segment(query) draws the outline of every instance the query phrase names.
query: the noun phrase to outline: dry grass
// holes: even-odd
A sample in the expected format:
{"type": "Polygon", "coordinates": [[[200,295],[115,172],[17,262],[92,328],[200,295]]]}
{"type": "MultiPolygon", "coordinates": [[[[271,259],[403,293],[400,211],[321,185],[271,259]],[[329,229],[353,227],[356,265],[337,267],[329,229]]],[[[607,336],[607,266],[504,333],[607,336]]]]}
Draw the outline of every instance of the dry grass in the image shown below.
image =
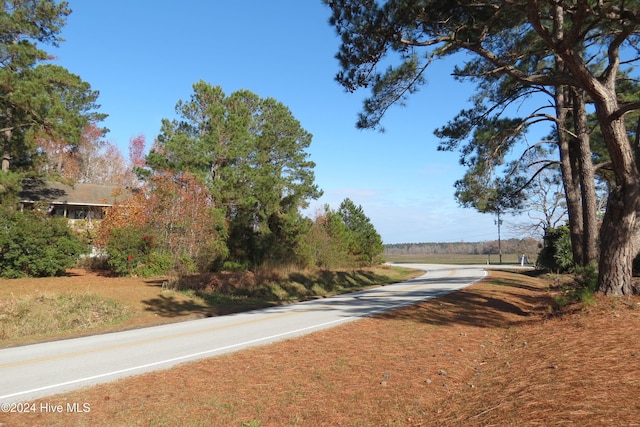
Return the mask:
{"type": "Polygon", "coordinates": [[[82,414],[0,414],[0,421],[9,426],[43,425],[130,426],[139,425],[162,426],[282,426],[289,425],[318,426],[419,426],[557,425],[603,426],[640,424],[640,403],[637,398],[640,387],[640,299],[597,298],[595,305],[587,308],[567,307],[563,313],[549,314],[555,292],[548,281],[510,273],[491,272],[489,279],[458,292],[394,312],[268,346],[260,347],[44,399],[57,405],[72,402],[88,403],[92,411],[82,414]]]}
{"type": "Polygon", "coordinates": [[[126,277],[111,277],[100,273],[77,269],[69,271],[66,276],[51,278],[0,279],[0,348],[80,335],[100,333],[227,314],[294,301],[356,290],[376,285],[402,281],[421,274],[414,270],[378,266],[372,268],[344,271],[318,271],[280,270],[260,271],[257,275],[250,272],[232,272],[215,273],[194,277],[186,285],[190,290],[181,292],[171,289],[172,279],[167,277],[145,279],[126,277]]]}
{"type": "Polygon", "coordinates": [[[9,340],[51,335],[92,329],[98,326],[117,324],[127,319],[129,315],[127,308],[118,302],[111,300],[106,300],[96,294],[80,293],[67,293],[52,295],[45,293],[40,293],[21,298],[8,298],[0,301],[0,340],[9,340]]]}
{"type": "MultiPolygon", "coordinates": [[[[51,308],[59,312],[64,305],[65,295],[68,300],[70,295],[87,295],[98,307],[104,305],[115,305],[115,310],[123,316],[109,316],[101,322],[94,322],[83,328],[69,331],[64,327],[57,328],[53,323],[48,326],[56,330],[50,329],[37,335],[16,333],[8,327],[5,330],[7,336],[0,337],[0,348],[37,342],[49,339],[58,339],[87,334],[100,333],[191,319],[204,316],[207,309],[199,299],[175,292],[162,289],[163,279],[116,278],[80,270],[71,270],[67,276],[51,278],[0,279],[0,315],[6,316],[16,322],[16,317],[10,311],[14,305],[22,305],[24,311],[39,310],[31,304],[43,295],[51,308]],[[167,316],[157,311],[151,302],[158,299],[171,302],[191,308],[172,316],[167,316]]],[[[39,323],[33,319],[28,319],[33,323],[39,323]]],[[[47,309],[41,306],[40,311],[47,309]]]]}

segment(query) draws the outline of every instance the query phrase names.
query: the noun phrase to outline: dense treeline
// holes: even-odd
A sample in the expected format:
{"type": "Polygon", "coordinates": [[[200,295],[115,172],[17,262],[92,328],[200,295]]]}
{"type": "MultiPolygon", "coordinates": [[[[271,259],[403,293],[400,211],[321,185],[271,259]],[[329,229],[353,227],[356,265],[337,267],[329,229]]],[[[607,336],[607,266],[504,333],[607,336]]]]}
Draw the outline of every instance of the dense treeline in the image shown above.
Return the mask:
{"type": "Polygon", "coordinates": [[[285,105],[272,98],[263,98],[245,89],[226,95],[221,88],[202,81],[195,83],[190,98],[176,102],[174,119],[162,119],[160,132],[146,157],[144,136],[132,138],[128,164],[114,146],[103,141],[108,130],[98,125],[107,115],[98,112],[97,91],[63,68],[45,63],[53,57],[40,46],[54,46],[63,41],[59,36],[70,10],[68,3],[51,0],[4,1],[0,34],[0,155],[0,277],[59,275],[93,245],[107,254],[106,266],[118,274],[152,275],[173,272],[181,275],[220,270],[245,270],[263,267],[348,268],[380,263],[383,242],[361,207],[346,198],[336,211],[328,206],[313,219],[302,215],[303,208],[323,193],[315,183],[314,164],[306,153],[312,138],[285,105]],[[121,196],[102,222],[85,234],[74,233],[63,219],[51,217],[45,200],[31,212],[17,212],[16,207],[22,184],[25,179],[119,185],[121,196]]]}
{"type": "Polygon", "coordinates": [[[538,253],[540,249],[540,242],[534,239],[529,238],[527,239],[509,239],[498,242],[497,240],[480,242],[454,242],[432,243],[411,243],[389,244],[385,245],[384,250],[384,255],[403,255],[407,254],[414,255],[439,254],[485,255],[498,254],[501,246],[502,254],[524,254],[531,256],[538,253]]]}
{"type": "Polygon", "coordinates": [[[347,198],[335,212],[329,207],[314,219],[303,216],[302,211],[312,199],[316,199],[323,193],[314,183],[314,163],[308,159],[307,149],[311,142],[311,135],[303,129],[287,107],[273,98],[261,98],[246,89],[226,95],[220,87],[201,81],[193,85],[193,93],[189,99],[176,104],[177,119],[163,120],[160,134],[146,158],[135,168],[141,182],[140,190],[110,213],[101,228],[101,242],[109,255],[109,265],[120,274],[151,274],[174,270],[181,274],[190,274],[213,270],[250,270],[266,265],[272,267],[287,266],[325,268],[337,268],[377,264],[383,251],[381,239],[360,207],[347,198]]]}

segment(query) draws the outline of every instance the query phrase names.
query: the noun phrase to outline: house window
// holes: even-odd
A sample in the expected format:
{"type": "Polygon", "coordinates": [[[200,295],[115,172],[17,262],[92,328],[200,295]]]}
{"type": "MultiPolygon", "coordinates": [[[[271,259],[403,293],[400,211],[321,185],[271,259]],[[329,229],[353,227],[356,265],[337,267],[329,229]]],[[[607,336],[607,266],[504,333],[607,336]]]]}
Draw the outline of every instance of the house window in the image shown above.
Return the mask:
{"type": "Polygon", "coordinates": [[[65,209],[61,206],[54,206],[53,210],[51,213],[51,215],[58,216],[65,216],[65,209]]]}
{"type": "Polygon", "coordinates": [[[84,209],[74,209],[69,211],[68,218],[73,219],[86,219],[87,215],[87,211],[84,209]]]}

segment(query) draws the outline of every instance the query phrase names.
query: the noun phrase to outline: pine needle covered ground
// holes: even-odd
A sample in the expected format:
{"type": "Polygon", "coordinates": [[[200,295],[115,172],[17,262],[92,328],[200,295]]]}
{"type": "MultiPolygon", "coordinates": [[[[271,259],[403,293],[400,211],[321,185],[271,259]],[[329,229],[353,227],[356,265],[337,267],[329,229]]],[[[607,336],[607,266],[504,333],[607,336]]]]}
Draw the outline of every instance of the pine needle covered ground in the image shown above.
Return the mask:
{"type": "Polygon", "coordinates": [[[59,426],[75,425],[100,426],[124,425],[303,426],[444,426],[457,425],[582,426],[640,425],[640,298],[616,299],[598,297],[590,307],[571,305],[552,310],[558,291],[553,280],[511,273],[492,271],[486,280],[458,292],[383,315],[362,320],[302,337],[151,373],[41,400],[64,405],[70,402],[88,403],[91,412],[56,414],[0,414],[0,422],[8,426],[38,425],[59,426]]]}

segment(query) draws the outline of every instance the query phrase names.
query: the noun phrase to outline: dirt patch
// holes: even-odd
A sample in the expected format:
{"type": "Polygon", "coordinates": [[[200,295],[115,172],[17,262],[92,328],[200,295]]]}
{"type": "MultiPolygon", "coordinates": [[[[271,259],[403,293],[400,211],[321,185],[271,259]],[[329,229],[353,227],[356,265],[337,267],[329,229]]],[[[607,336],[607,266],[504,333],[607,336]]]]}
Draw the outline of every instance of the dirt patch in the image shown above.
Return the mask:
{"type": "Polygon", "coordinates": [[[640,299],[597,298],[595,306],[550,316],[554,293],[548,281],[509,273],[491,272],[488,279],[456,293],[399,310],[298,338],[135,377],[41,400],[55,404],[88,404],[91,412],[56,414],[0,414],[0,421],[10,425],[89,425],[94,426],[131,425],[281,426],[286,425],[350,426],[549,425],[639,425],[640,404],[636,397],[640,384],[640,299]]]}

